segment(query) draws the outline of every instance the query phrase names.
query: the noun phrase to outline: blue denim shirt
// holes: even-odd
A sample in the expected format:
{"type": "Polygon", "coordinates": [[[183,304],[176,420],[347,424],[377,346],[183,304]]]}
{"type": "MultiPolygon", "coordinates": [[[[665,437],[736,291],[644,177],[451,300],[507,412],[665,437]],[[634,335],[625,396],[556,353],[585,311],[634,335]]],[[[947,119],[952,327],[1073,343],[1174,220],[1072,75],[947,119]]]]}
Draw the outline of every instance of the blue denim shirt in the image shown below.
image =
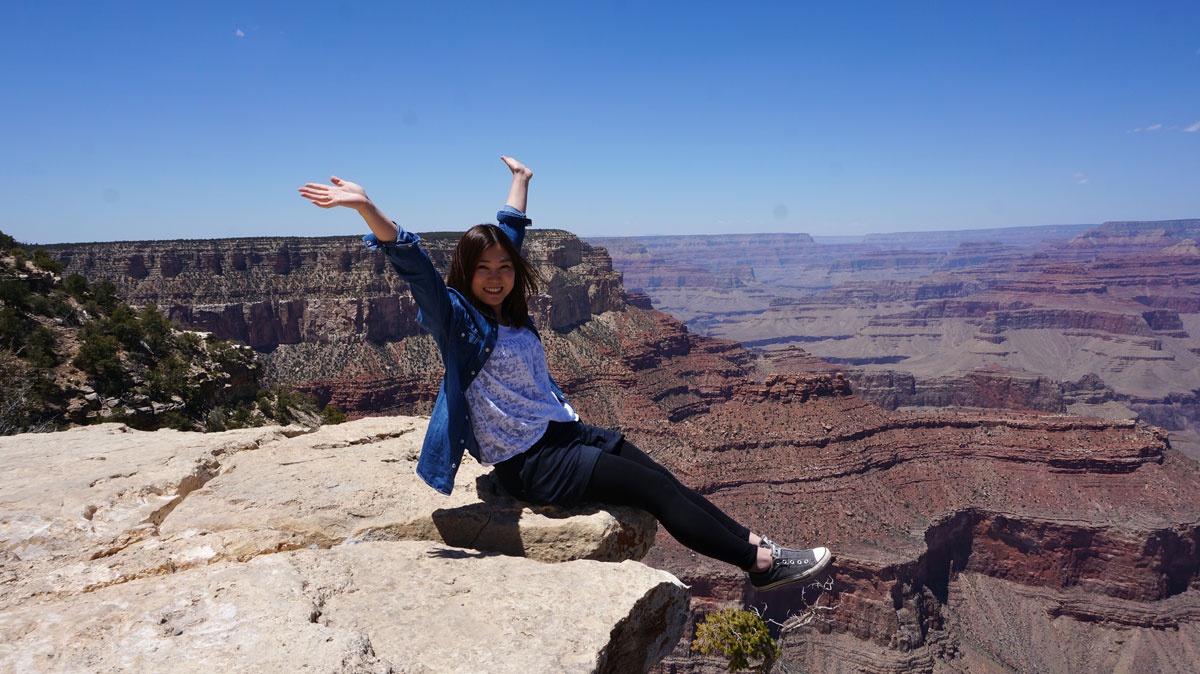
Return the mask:
{"type": "MultiPolygon", "coordinates": [[[[418,245],[420,238],[400,227],[396,242],[382,242],[372,234],[363,237],[367,247],[384,251],[394,268],[407,283],[419,308],[418,323],[433,336],[442,356],[445,372],[429,423],[416,473],[434,489],[448,496],[452,491],[455,477],[465,450],[478,460],[479,450],[470,419],[465,392],[492,352],[499,331],[495,319],[481,312],[457,290],[448,287],[428,256],[418,245]]],[[[496,215],[501,228],[509,237],[519,252],[522,248],[526,226],[532,222],[520,210],[507,206],[496,215]]],[[[555,393],[565,401],[561,390],[552,382],[555,393]]],[[[527,327],[536,331],[531,321],[527,327]]]]}

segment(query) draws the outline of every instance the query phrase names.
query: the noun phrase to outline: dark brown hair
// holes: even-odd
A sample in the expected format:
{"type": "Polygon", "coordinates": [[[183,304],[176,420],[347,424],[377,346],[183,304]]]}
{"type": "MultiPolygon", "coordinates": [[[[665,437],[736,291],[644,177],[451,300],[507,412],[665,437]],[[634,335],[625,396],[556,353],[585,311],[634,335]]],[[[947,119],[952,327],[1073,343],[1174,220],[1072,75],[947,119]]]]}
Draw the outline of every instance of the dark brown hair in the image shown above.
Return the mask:
{"type": "Polygon", "coordinates": [[[512,261],[515,274],[513,289],[501,304],[502,316],[495,317],[507,325],[518,327],[524,326],[528,320],[528,298],[537,294],[540,275],[521,254],[504,231],[494,224],[480,224],[469,229],[460,239],[453,253],[446,281],[448,286],[458,291],[483,313],[492,315],[492,309],[477,299],[472,292],[472,279],[479,261],[485,250],[499,244],[512,261]]]}

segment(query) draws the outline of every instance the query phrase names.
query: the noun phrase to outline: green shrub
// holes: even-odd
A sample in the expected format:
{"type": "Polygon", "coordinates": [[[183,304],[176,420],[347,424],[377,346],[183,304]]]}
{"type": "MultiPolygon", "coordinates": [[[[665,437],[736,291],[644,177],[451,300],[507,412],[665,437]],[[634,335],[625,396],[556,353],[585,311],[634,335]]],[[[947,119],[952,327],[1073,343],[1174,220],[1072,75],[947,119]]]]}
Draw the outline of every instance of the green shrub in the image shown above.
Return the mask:
{"type": "Polygon", "coordinates": [[[209,411],[205,419],[205,429],[209,432],[218,432],[227,430],[227,411],[221,407],[216,407],[209,411]]]}
{"type": "Polygon", "coordinates": [[[29,335],[24,355],[27,360],[36,367],[51,368],[59,364],[59,359],[55,351],[55,339],[53,333],[43,326],[38,325],[29,335]]]}
{"type": "Polygon", "coordinates": [[[5,278],[0,280],[0,302],[7,306],[24,309],[28,308],[31,298],[31,290],[30,285],[27,281],[17,278],[5,278]]]}
{"type": "Polygon", "coordinates": [[[46,309],[46,316],[58,319],[62,319],[62,323],[66,324],[77,323],[75,314],[76,310],[66,296],[60,293],[54,293],[47,298],[46,309]]]}
{"type": "Polygon", "coordinates": [[[730,608],[707,615],[697,626],[696,635],[691,648],[706,655],[720,655],[728,658],[728,672],[750,671],[764,674],[770,672],[776,661],[783,654],[770,633],[768,627],[758,614],[748,610],[730,608]]]}
{"type": "Polygon", "coordinates": [[[318,404],[316,398],[312,396],[287,387],[280,386],[272,389],[268,394],[275,399],[270,406],[270,411],[265,413],[267,417],[272,419],[279,424],[287,424],[297,420],[297,413],[318,413],[318,404]]]}
{"type": "Polygon", "coordinates": [[[56,274],[61,273],[64,267],[62,263],[52,258],[48,252],[39,248],[33,251],[33,261],[38,267],[46,271],[56,274]]]}
{"type": "Polygon", "coordinates": [[[21,349],[25,343],[27,332],[27,322],[23,315],[10,305],[0,306],[0,348],[10,349],[15,352],[21,349]]]}
{"type": "Polygon", "coordinates": [[[231,429],[252,427],[254,423],[252,408],[244,404],[239,404],[233,410],[229,417],[228,427],[231,429]]]}
{"type": "Polygon", "coordinates": [[[192,354],[199,353],[203,346],[203,339],[197,334],[193,332],[184,332],[177,335],[180,349],[186,353],[192,354]]]}
{"type": "Polygon", "coordinates": [[[269,392],[265,389],[259,389],[256,395],[255,402],[258,409],[263,416],[269,418],[271,414],[271,397],[269,392]]]}
{"type": "Polygon", "coordinates": [[[89,289],[89,283],[85,277],[77,273],[72,273],[65,277],[62,282],[62,289],[68,294],[78,300],[82,300],[87,296],[89,289]]]}
{"type": "Polygon", "coordinates": [[[29,367],[8,350],[0,349],[0,387],[3,391],[3,396],[0,396],[0,435],[7,435],[25,432],[29,426],[31,414],[37,407],[37,402],[34,398],[30,378],[32,374],[29,367]]]}
{"type": "Polygon", "coordinates": [[[119,303],[116,286],[110,281],[105,280],[93,285],[91,291],[92,298],[103,314],[111,314],[119,303]]]}
{"type": "Polygon", "coordinates": [[[174,349],[176,345],[172,324],[159,310],[156,305],[149,305],[141,310],[138,315],[144,340],[146,344],[154,354],[161,354],[174,349]]]}
{"type": "Polygon", "coordinates": [[[195,424],[178,411],[172,410],[158,415],[156,420],[160,427],[173,429],[183,431],[191,431],[195,430],[195,424]]]}
{"type": "Polygon", "coordinates": [[[28,309],[31,314],[41,316],[55,316],[57,303],[53,299],[46,295],[41,293],[32,293],[29,298],[28,305],[28,309]]]}
{"type": "Polygon", "coordinates": [[[168,353],[156,363],[147,375],[147,382],[151,397],[165,401],[177,396],[183,400],[187,400],[191,389],[188,378],[189,370],[188,364],[175,353],[168,353]]]}
{"type": "Polygon", "coordinates": [[[346,421],[346,414],[338,408],[332,405],[327,405],[321,409],[320,414],[323,424],[332,425],[340,424],[346,421]]]}
{"type": "Polygon", "coordinates": [[[106,321],[106,331],[113,336],[126,348],[132,350],[140,350],[144,334],[138,317],[128,305],[121,303],[114,308],[106,321]]]}
{"type": "Polygon", "coordinates": [[[128,375],[120,359],[120,345],[115,338],[96,330],[85,331],[85,338],[77,356],[72,363],[77,368],[90,375],[97,390],[110,395],[120,393],[127,383],[128,375]]]}

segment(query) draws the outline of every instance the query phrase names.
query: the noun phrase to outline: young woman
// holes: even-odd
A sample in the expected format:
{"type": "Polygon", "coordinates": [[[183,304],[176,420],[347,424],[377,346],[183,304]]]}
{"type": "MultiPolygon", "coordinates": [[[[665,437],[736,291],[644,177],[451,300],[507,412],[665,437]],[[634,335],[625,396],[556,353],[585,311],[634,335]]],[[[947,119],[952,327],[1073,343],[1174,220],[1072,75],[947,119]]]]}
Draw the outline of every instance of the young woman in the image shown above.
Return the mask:
{"type": "Polygon", "coordinates": [[[420,325],[432,334],[442,354],[445,371],[416,471],[432,488],[449,495],[464,451],[494,470],[499,482],[518,499],[567,506],[582,501],[634,506],[651,512],[678,541],[697,552],[745,569],[754,588],[768,590],[814,577],[827,567],[833,556],[825,547],[797,551],[780,546],[742,526],[616,432],[583,424],[549,374],[541,341],[528,313],[527,299],[538,291],[538,276],[520,253],[529,219],[525,214],[532,171],[514,158],[500,157],[513,174],[507,202],[498,215],[499,225],[476,225],[462,236],[453,254],[449,274],[444,281],[419,245],[420,237],[399,227],[382,213],[359,185],[331,176],[331,184],[307,183],[299,191],[302,196],[321,208],[348,207],[358,211],[372,232],[363,239],[370,248],[382,250],[410,289],[418,305],[420,325]]]}

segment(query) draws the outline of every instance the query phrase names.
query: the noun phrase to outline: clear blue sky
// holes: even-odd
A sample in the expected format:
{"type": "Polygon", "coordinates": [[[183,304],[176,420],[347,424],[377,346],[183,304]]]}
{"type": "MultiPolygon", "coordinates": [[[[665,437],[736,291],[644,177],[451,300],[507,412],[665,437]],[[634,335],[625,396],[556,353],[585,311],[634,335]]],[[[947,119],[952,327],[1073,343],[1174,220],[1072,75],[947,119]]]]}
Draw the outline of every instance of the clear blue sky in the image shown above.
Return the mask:
{"type": "Polygon", "coordinates": [[[779,231],[827,235],[1200,217],[1200,2],[1059,1],[725,2],[574,1],[536,2],[88,2],[5,2],[0,10],[0,183],[0,229],[26,243],[166,238],[352,234],[364,229],[353,212],[317,210],[295,194],[299,184],[336,175],[362,183],[388,214],[414,231],[457,230],[492,219],[509,181],[498,155],[513,154],[536,170],[529,210],[537,225],[570,230],[584,236],[779,231]]]}

